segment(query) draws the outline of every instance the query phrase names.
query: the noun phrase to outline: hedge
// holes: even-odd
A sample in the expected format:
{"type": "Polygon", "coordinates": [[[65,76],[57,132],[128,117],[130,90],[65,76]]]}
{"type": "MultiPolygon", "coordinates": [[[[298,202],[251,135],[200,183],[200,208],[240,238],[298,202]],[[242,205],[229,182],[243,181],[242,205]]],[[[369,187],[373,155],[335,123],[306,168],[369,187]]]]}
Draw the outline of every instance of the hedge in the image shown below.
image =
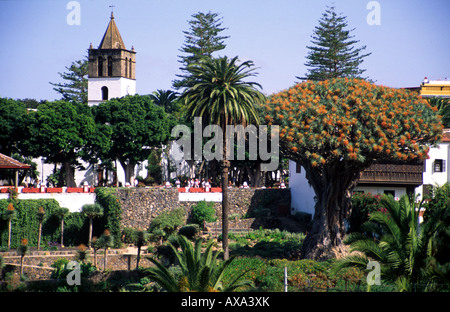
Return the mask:
{"type": "MultiPolygon", "coordinates": [[[[61,207],[55,199],[34,199],[18,200],[2,199],[0,202],[0,214],[3,215],[3,211],[7,209],[9,202],[13,203],[16,213],[15,217],[12,221],[11,232],[11,248],[17,248],[20,244],[21,238],[27,238],[29,246],[33,247],[37,246],[38,236],[38,229],[39,223],[37,214],[39,207],[43,207],[45,212],[44,220],[42,226],[41,248],[45,248],[51,245],[59,245],[60,241],[60,219],[53,213],[61,207]]],[[[64,244],[68,246],[74,246],[84,242],[84,232],[87,240],[88,232],[88,224],[83,216],[79,213],[69,213],[64,220],[64,244]]],[[[7,246],[8,234],[8,222],[0,217],[0,246],[7,246]]]]}

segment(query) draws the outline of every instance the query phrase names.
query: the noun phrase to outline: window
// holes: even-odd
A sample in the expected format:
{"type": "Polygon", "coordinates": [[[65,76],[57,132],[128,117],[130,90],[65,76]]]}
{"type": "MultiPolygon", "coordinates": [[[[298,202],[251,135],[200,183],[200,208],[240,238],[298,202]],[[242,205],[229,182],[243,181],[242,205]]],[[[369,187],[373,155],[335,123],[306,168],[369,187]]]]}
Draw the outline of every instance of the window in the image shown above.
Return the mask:
{"type": "Polygon", "coordinates": [[[445,160],[441,159],[437,159],[433,162],[432,171],[435,172],[445,172],[445,160]]]}
{"type": "Polygon", "coordinates": [[[128,58],[126,58],[125,61],[125,77],[129,76],[128,75],[128,58]]]}
{"type": "Polygon", "coordinates": [[[301,173],[301,166],[297,161],[296,164],[296,173],[301,173]]]}
{"type": "Polygon", "coordinates": [[[105,86],[104,85],[101,89],[102,93],[102,100],[106,101],[107,99],[108,101],[108,88],[105,86]]]}
{"type": "Polygon", "coordinates": [[[108,58],[108,76],[112,76],[113,74],[112,65],[113,67],[112,61],[113,63],[112,58],[110,55],[108,58]]]}
{"type": "Polygon", "coordinates": [[[129,62],[129,78],[132,78],[132,60],[130,57],[129,62]]]}
{"type": "Polygon", "coordinates": [[[98,75],[99,77],[103,76],[103,57],[100,56],[98,59],[98,75]]]}

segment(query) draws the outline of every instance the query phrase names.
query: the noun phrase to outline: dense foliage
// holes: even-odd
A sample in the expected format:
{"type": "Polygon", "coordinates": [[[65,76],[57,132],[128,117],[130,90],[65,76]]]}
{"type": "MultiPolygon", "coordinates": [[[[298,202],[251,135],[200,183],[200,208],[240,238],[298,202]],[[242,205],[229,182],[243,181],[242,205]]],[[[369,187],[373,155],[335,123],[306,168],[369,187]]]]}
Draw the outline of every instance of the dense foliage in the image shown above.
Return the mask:
{"type": "Polygon", "coordinates": [[[96,202],[103,207],[103,226],[100,227],[100,230],[108,229],[112,236],[116,238],[115,242],[116,246],[120,246],[120,240],[117,238],[121,237],[122,229],[121,231],[122,210],[119,198],[116,195],[116,189],[112,188],[105,188],[97,187],[95,190],[96,198],[96,202]]]}
{"type": "Polygon", "coordinates": [[[191,207],[191,212],[190,216],[191,222],[197,224],[202,227],[203,227],[205,222],[214,222],[217,220],[216,213],[214,206],[212,202],[201,201],[191,207]]]}
{"type": "Polygon", "coordinates": [[[182,31],[185,35],[185,41],[180,51],[185,54],[180,56],[179,62],[184,66],[180,68],[182,74],[176,76],[181,79],[173,81],[173,86],[177,89],[189,87],[192,85],[192,79],[189,66],[200,62],[204,59],[213,57],[213,53],[223,50],[226,46],[223,41],[229,37],[220,35],[220,33],[226,29],[221,27],[221,19],[218,13],[214,13],[210,12],[206,13],[199,12],[191,16],[192,20],[188,21],[190,27],[189,31],[182,31]]]}
{"type": "Polygon", "coordinates": [[[110,134],[108,137],[109,141],[108,146],[100,146],[98,152],[102,159],[112,161],[118,159],[125,171],[125,181],[131,182],[136,164],[147,159],[151,152],[152,148],[159,148],[169,140],[171,128],[176,124],[170,115],[166,115],[164,109],[155,105],[150,96],[133,95],[109,100],[101,103],[97,106],[93,107],[93,112],[96,124],[103,129],[107,129],[110,134]]]}
{"type": "Polygon", "coordinates": [[[329,257],[328,253],[332,247],[341,245],[344,233],[344,223],[350,212],[350,202],[352,190],[356,183],[360,172],[376,161],[383,160],[397,162],[421,161],[427,158],[429,147],[440,139],[442,127],[436,112],[426,101],[413,92],[376,85],[360,79],[339,78],[322,81],[307,81],[272,96],[265,106],[267,113],[265,117],[266,123],[280,126],[280,149],[285,156],[301,164],[305,170],[307,179],[317,195],[316,210],[312,230],[304,245],[306,258],[329,257]]]}
{"type": "Polygon", "coordinates": [[[325,80],[333,78],[346,77],[353,78],[360,77],[364,70],[359,67],[365,57],[369,56],[371,53],[361,54],[367,46],[358,47],[354,45],[360,41],[354,40],[354,36],[350,35],[351,30],[346,29],[348,25],[345,17],[340,14],[337,14],[334,7],[330,7],[323,13],[322,17],[319,21],[319,26],[315,27],[312,37],[312,46],[306,46],[309,50],[307,57],[307,63],[305,64],[308,68],[308,72],[305,79],[312,80],[325,80]]]}
{"type": "MultiPolygon", "coordinates": [[[[439,227],[439,219],[441,215],[434,212],[430,218],[419,224],[419,214],[420,202],[416,202],[414,197],[402,196],[398,201],[391,196],[384,195],[380,201],[385,210],[372,212],[369,217],[369,221],[363,224],[362,229],[365,233],[351,233],[345,241],[350,245],[350,251],[356,251],[360,253],[353,253],[337,262],[337,269],[350,266],[357,266],[364,269],[371,260],[377,261],[381,269],[380,279],[394,283],[398,291],[413,291],[436,290],[440,289],[444,283],[444,289],[448,289],[448,262],[447,266],[447,276],[443,276],[442,268],[432,264],[437,262],[434,258],[436,251],[436,232],[439,227]]],[[[448,253],[448,245],[439,244],[439,255],[448,253]]]]}
{"type": "MultiPolygon", "coordinates": [[[[42,227],[41,247],[49,249],[52,246],[59,246],[60,236],[60,219],[56,213],[60,208],[58,202],[52,199],[43,199],[33,200],[29,200],[17,200],[14,202],[15,216],[12,220],[12,233],[11,248],[15,248],[19,246],[22,239],[28,239],[28,246],[37,246],[38,238],[39,219],[38,212],[40,207],[44,208],[45,214],[42,227]]],[[[64,242],[68,245],[77,245],[84,241],[83,238],[87,236],[88,224],[84,216],[75,212],[67,215],[64,220],[65,224],[64,232],[64,242]]],[[[1,218],[0,223],[0,246],[7,246],[8,233],[7,232],[7,222],[1,218]]],[[[0,213],[3,214],[10,202],[9,200],[0,200],[0,213]]]]}

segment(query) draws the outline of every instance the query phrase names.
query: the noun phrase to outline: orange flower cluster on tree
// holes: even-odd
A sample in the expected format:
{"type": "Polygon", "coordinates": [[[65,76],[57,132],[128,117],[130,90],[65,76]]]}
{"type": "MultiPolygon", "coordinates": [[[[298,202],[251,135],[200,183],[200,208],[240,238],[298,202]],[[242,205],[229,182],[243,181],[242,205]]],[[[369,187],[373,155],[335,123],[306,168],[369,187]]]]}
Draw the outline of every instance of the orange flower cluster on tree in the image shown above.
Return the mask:
{"type": "Polygon", "coordinates": [[[429,145],[439,141],[442,130],[442,126],[434,108],[417,94],[408,90],[390,88],[376,85],[361,79],[341,78],[323,81],[307,81],[270,97],[266,105],[266,123],[280,126],[280,144],[283,151],[298,161],[304,162],[309,160],[312,167],[320,167],[336,160],[356,162],[362,164],[369,163],[376,159],[383,159],[407,161],[425,159],[428,155],[429,145]]]}

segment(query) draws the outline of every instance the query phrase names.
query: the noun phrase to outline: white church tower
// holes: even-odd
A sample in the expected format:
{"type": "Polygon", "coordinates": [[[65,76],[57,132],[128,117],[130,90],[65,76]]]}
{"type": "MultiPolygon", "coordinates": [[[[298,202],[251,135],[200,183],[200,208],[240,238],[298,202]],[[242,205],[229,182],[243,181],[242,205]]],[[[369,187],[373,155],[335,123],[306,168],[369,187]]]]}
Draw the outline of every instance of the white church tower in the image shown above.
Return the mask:
{"type": "Polygon", "coordinates": [[[91,44],[88,53],[88,61],[89,65],[88,74],[88,103],[90,106],[98,104],[103,101],[128,95],[134,95],[136,91],[135,66],[135,57],[136,53],[133,46],[131,50],[127,50],[116,25],[112,11],[110,21],[98,49],[94,49],[91,44]]]}

